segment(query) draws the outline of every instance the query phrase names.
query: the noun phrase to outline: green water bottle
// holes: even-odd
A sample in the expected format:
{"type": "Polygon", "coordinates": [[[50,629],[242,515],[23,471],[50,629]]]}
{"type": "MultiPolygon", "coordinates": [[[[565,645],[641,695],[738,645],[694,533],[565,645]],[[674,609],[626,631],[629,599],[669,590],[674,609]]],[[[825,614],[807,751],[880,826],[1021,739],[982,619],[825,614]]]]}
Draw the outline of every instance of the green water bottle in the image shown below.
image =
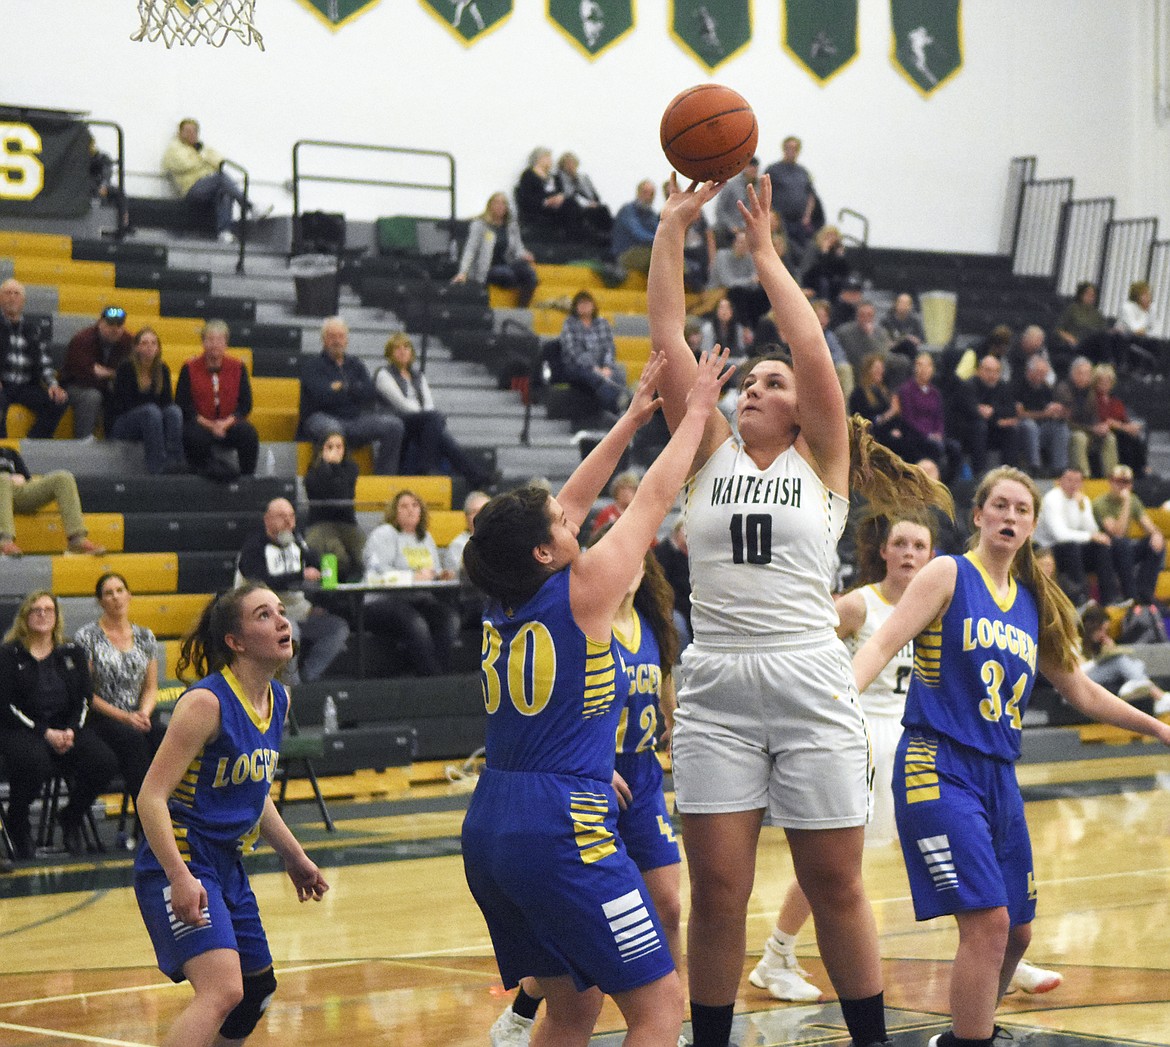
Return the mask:
{"type": "Polygon", "coordinates": [[[321,578],[320,583],[322,589],[336,589],[338,582],[338,569],[337,558],[335,554],[326,553],[321,556],[321,578]]]}

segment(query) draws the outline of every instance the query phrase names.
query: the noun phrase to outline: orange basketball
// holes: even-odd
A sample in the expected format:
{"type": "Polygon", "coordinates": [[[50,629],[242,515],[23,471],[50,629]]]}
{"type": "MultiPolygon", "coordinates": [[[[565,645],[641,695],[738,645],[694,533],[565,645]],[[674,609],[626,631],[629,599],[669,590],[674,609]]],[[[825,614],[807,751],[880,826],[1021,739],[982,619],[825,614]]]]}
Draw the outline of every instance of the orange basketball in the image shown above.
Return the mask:
{"type": "Polygon", "coordinates": [[[666,108],[660,124],[660,141],[665,154],[673,167],[686,178],[702,181],[725,181],[742,171],[754,154],[758,139],[758,125],[753,111],[742,95],[727,87],[715,84],[699,84],[678,94],[666,108]]]}

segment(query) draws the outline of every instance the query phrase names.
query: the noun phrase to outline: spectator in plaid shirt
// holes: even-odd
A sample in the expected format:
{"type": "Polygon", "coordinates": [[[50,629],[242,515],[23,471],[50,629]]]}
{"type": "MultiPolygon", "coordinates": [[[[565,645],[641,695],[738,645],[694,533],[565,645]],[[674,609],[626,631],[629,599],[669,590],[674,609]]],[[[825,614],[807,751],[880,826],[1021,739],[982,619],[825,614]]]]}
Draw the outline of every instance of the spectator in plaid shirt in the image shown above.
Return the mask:
{"type": "Polygon", "coordinates": [[[607,321],[598,315],[596,301],[588,291],[582,290],[575,295],[560,334],[562,364],[570,384],[584,387],[592,391],[603,409],[616,414],[624,410],[630,399],[624,365],[616,360],[616,350],[612,329],[607,321]]]}
{"type": "Polygon", "coordinates": [[[34,413],[35,421],[27,436],[33,438],[51,438],[67,407],[68,395],[58,383],[48,347],[40,338],[34,326],[24,318],[25,288],[18,280],[9,279],[0,284],[0,437],[7,437],[7,410],[10,404],[22,404],[34,413]]]}

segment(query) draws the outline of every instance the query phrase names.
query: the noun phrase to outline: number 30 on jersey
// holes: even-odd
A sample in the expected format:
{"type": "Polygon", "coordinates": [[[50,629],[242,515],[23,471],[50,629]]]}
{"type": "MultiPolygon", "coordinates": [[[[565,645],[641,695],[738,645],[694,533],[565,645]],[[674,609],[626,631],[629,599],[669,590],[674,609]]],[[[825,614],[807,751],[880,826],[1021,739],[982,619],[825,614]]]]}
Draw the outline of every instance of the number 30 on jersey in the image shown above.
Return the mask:
{"type": "Polygon", "coordinates": [[[506,683],[508,697],[515,709],[524,716],[535,716],[545,708],[551,698],[556,674],[556,656],[553,638],[546,626],[538,622],[527,622],[505,647],[500,633],[493,625],[485,622],[481,653],[481,680],[486,712],[490,715],[499,710],[506,683]]]}

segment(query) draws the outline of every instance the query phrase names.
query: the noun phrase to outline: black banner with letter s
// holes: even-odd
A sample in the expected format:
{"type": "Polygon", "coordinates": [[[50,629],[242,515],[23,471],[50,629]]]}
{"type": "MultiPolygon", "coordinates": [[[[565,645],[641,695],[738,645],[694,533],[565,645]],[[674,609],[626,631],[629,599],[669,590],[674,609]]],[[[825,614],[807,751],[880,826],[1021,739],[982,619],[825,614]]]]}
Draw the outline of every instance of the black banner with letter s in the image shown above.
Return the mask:
{"type": "Polygon", "coordinates": [[[87,125],[76,121],[29,120],[24,122],[0,119],[0,215],[22,217],[80,217],[89,211],[90,195],[88,179],[89,137],[87,125]]]}

